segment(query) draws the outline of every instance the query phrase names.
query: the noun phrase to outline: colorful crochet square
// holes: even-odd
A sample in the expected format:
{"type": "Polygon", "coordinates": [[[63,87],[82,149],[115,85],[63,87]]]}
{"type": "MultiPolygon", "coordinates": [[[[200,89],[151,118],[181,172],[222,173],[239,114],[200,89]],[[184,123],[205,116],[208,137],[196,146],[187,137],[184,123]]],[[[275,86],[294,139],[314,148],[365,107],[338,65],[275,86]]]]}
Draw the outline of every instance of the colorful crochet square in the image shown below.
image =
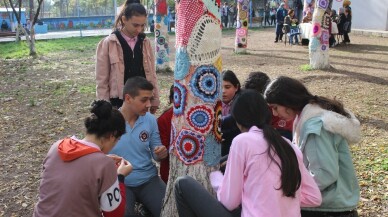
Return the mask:
{"type": "Polygon", "coordinates": [[[213,125],[214,116],[213,109],[205,105],[199,105],[189,108],[186,117],[186,119],[189,124],[193,129],[193,130],[202,134],[205,134],[209,132],[213,125]]]}
{"type": "Polygon", "coordinates": [[[318,7],[323,9],[326,10],[329,4],[329,0],[317,0],[318,2],[318,7]]]}
{"type": "Polygon", "coordinates": [[[320,40],[321,44],[328,45],[329,43],[329,41],[330,35],[328,30],[322,30],[320,40]]]}
{"type": "Polygon", "coordinates": [[[220,0],[203,0],[203,2],[207,9],[209,13],[210,13],[214,16],[219,20],[221,15],[220,14],[220,0]]]}
{"type": "Polygon", "coordinates": [[[187,51],[183,48],[178,48],[176,51],[176,58],[175,65],[174,76],[176,80],[181,80],[185,78],[189,73],[190,65],[189,57],[187,51]]]}
{"type": "Polygon", "coordinates": [[[219,40],[222,36],[219,19],[218,20],[211,16],[205,14],[198,20],[190,35],[190,39],[187,45],[187,49],[189,56],[191,65],[198,65],[213,64],[220,55],[221,41],[219,40]]]}
{"type": "Polygon", "coordinates": [[[204,13],[204,6],[203,2],[195,3],[190,2],[192,1],[180,1],[177,5],[177,11],[179,11],[177,19],[180,22],[177,22],[176,31],[177,32],[176,39],[176,46],[185,46],[188,44],[190,36],[192,33],[193,29],[197,22],[204,13]]]}
{"type": "Polygon", "coordinates": [[[222,140],[221,124],[222,118],[222,103],[219,99],[215,105],[214,110],[214,119],[215,117],[213,124],[213,130],[212,130],[215,137],[218,142],[220,143],[222,140]]]}
{"type": "Polygon", "coordinates": [[[180,82],[175,81],[174,84],[174,92],[173,107],[173,111],[174,115],[179,116],[184,114],[184,110],[186,105],[187,95],[187,91],[186,87],[179,83],[180,82]]]}
{"type": "Polygon", "coordinates": [[[220,72],[219,74],[218,70],[213,66],[205,65],[206,66],[201,66],[196,69],[191,78],[190,83],[191,90],[195,96],[199,98],[203,101],[207,103],[213,103],[218,99],[221,86],[220,72]]]}
{"type": "Polygon", "coordinates": [[[218,164],[221,157],[221,144],[215,139],[213,135],[209,134],[211,135],[206,136],[205,139],[205,147],[203,159],[207,166],[214,166],[218,164]]]}
{"type": "Polygon", "coordinates": [[[194,164],[200,161],[202,161],[204,152],[204,144],[205,138],[202,136],[192,131],[184,129],[182,129],[179,133],[175,144],[176,152],[180,160],[187,165],[194,164]]]}

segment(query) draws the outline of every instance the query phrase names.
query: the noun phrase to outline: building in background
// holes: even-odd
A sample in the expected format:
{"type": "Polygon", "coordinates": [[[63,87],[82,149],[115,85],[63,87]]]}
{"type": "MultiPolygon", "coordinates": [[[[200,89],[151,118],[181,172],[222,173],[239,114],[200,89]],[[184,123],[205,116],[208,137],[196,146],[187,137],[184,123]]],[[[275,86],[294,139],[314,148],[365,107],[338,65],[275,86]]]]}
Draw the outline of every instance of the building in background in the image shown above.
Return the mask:
{"type": "MultiPolygon", "coordinates": [[[[371,30],[388,31],[388,0],[367,0],[369,1],[361,0],[352,0],[350,6],[352,10],[352,29],[362,29],[371,30]]],[[[334,0],[332,8],[336,10],[338,14],[339,9],[343,4],[343,0],[334,0]]]]}

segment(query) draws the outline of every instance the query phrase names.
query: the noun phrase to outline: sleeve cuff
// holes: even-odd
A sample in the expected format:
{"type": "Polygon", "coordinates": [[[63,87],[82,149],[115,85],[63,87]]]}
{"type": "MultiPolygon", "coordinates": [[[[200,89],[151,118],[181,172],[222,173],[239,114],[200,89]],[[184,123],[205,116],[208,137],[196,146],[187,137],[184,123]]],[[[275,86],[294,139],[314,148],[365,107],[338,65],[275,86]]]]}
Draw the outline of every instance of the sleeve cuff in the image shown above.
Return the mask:
{"type": "Polygon", "coordinates": [[[124,183],[125,177],[124,175],[120,174],[118,176],[118,180],[120,183],[124,183]]]}

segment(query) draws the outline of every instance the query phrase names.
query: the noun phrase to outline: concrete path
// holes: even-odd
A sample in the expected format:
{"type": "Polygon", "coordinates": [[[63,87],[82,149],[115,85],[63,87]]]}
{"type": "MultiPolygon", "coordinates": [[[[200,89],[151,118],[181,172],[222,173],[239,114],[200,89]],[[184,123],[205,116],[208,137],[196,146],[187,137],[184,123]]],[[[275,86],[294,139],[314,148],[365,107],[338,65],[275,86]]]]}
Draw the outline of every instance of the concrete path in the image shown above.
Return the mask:
{"type": "MultiPolygon", "coordinates": [[[[37,34],[36,36],[36,40],[40,40],[53,39],[61,38],[78,37],[82,35],[83,36],[100,36],[109,35],[112,31],[112,29],[95,29],[97,30],[67,31],[53,32],[49,32],[45,34],[37,34]]],[[[388,38],[388,31],[365,30],[361,29],[352,29],[352,33],[351,34],[361,35],[372,36],[383,37],[388,38]]],[[[0,42],[10,42],[15,41],[15,37],[2,37],[1,39],[0,37],[0,42]]],[[[22,40],[25,40],[25,37],[22,37],[22,40]]],[[[256,28],[258,26],[252,25],[256,28]]]]}

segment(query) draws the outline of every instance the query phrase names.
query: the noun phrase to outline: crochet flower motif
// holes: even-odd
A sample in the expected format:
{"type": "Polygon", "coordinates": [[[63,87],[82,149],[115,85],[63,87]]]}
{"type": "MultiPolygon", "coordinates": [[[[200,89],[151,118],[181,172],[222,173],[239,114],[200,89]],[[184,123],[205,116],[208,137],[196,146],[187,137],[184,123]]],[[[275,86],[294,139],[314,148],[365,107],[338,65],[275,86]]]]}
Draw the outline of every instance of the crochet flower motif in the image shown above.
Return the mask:
{"type": "Polygon", "coordinates": [[[160,36],[158,37],[157,38],[157,43],[160,45],[164,45],[166,41],[165,38],[166,37],[160,36]]]}
{"type": "Polygon", "coordinates": [[[174,92],[173,107],[173,111],[174,115],[178,116],[183,114],[185,109],[187,94],[187,90],[183,85],[176,81],[174,83],[174,92]]]}
{"type": "Polygon", "coordinates": [[[194,164],[200,161],[202,161],[204,152],[204,142],[205,138],[202,136],[192,131],[186,129],[182,129],[179,133],[175,145],[176,143],[176,152],[178,156],[178,157],[184,164],[189,165],[194,164]]]}
{"type": "Polygon", "coordinates": [[[214,103],[219,96],[220,84],[220,75],[217,69],[213,66],[209,66],[204,65],[206,66],[201,66],[197,68],[193,74],[190,82],[190,86],[192,91],[194,95],[195,96],[208,103],[214,103]]]}
{"type": "Polygon", "coordinates": [[[186,51],[182,48],[177,50],[176,57],[175,69],[174,73],[175,79],[180,80],[184,79],[184,78],[188,75],[190,66],[189,57],[186,51]]]}
{"type": "Polygon", "coordinates": [[[186,119],[191,127],[196,131],[202,134],[206,134],[211,129],[214,118],[213,109],[205,105],[197,105],[199,106],[194,106],[188,109],[187,116],[186,114],[186,119]]]}
{"type": "Polygon", "coordinates": [[[321,31],[321,27],[320,23],[313,23],[312,30],[312,36],[317,36],[319,35],[321,31]]]}

